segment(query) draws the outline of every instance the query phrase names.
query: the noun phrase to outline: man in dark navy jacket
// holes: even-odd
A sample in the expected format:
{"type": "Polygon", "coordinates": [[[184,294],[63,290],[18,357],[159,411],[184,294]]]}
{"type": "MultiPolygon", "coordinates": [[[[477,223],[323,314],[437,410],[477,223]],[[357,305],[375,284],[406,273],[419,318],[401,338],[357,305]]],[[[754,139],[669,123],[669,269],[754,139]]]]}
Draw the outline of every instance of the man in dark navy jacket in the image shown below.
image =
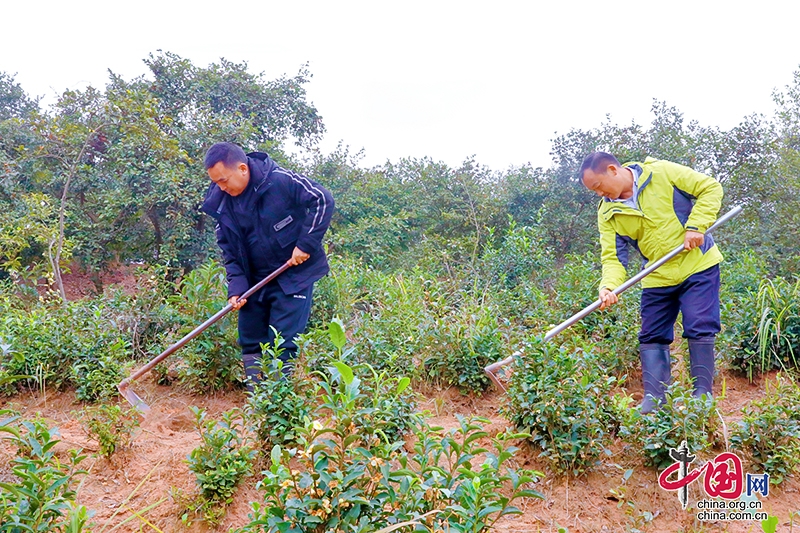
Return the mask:
{"type": "Polygon", "coordinates": [[[283,338],[281,358],[285,375],[291,372],[297,349],[294,338],[305,329],[310,313],[314,283],[328,273],[329,267],[321,242],[330,222],[334,207],[334,201],[329,191],[311,179],[280,167],[265,153],[255,152],[246,155],[240,147],[231,143],[217,143],[207,151],[204,163],[212,183],[207,191],[202,210],[216,219],[216,236],[223,255],[228,284],[228,302],[239,311],[239,337],[249,390],[259,381],[262,343],[274,343],[273,326],[283,338]],[[240,295],[289,260],[293,266],[247,300],[237,301],[240,295]]]}

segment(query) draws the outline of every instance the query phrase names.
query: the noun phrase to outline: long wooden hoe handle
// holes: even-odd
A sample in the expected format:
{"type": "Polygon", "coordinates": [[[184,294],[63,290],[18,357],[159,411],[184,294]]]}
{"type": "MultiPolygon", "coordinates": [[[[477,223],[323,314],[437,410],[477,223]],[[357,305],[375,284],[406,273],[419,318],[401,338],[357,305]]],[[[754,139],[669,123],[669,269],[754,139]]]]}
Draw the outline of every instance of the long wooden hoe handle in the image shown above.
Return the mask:
{"type": "MultiPolygon", "coordinates": [[[[219,311],[181,339],[169,347],[156,357],[117,385],[120,394],[141,412],[147,412],[151,408],[128,386],[134,381],[150,371],[156,365],[184,346],[191,340],[197,336],[232,310],[233,306],[229,303],[219,311]]],[[[292,266],[288,261],[240,296],[239,300],[246,299],[252,295],[292,266]]]]}
{"type": "MultiPolygon", "coordinates": [[[[630,288],[663,265],[684,251],[684,245],[680,244],[673,250],[638,273],[611,292],[618,295],[630,288]]],[[[599,308],[602,302],[600,298],[557,326],[549,330],[545,336],[543,341],[549,341],[556,335],[579,321],[599,308]]],[[[505,388],[499,380],[496,373],[502,367],[509,364],[522,355],[522,351],[517,351],[509,357],[485,367],[484,372],[498,389],[505,391],[505,388]]],[[[721,217],[705,231],[707,235],[715,229],[742,212],[743,208],[737,205],[721,217]]]]}

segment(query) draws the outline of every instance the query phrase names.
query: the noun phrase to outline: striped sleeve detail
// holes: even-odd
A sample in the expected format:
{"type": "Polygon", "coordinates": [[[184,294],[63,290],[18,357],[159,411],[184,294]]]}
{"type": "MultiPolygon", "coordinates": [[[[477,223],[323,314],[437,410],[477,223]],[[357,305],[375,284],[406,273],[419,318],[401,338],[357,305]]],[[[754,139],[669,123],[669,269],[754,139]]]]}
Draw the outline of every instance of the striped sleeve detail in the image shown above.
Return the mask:
{"type": "Polygon", "coordinates": [[[310,228],[308,232],[309,234],[319,227],[320,221],[324,220],[324,216],[327,208],[327,203],[325,199],[325,195],[309,180],[303,176],[298,175],[292,172],[287,172],[277,167],[274,172],[283,174],[291,179],[302,187],[310,195],[316,200],[317,208],[310,228]]]}

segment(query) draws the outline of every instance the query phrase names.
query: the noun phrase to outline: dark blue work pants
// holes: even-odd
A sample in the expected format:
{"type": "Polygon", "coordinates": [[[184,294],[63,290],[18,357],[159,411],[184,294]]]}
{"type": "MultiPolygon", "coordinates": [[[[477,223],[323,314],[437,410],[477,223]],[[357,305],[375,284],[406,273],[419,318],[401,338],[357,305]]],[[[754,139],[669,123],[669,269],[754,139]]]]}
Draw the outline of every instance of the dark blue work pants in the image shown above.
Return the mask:
{"type": "Polygon", "coordinates": [[[678,285],[667,287],[647,288],[643,289],[641,299],[641,319],[642,325],[639,337],[640,344],[670,344],[674,338],[674,326],[679,310],[683,315],[683,337],[689,339],[714,337],[721,330],[720,315],[720,269],[718,264],[701,272],[694,274],[678,285]]]}
{"type": "Polygon", "coordinates": [[[273,345],[275,335],[270,326],[274,327],[284,339],[280,346],[285,349],[280,359],[285,361],[293,359],[296,354],[297,346],[294,340],[297,335],[304,332],[310,315],[313,289],[313,285],[295,294],[286,295],[276,282],[271,282],[260,291],[249,298],[247,302],[239,311],[238,324],[239,342],[243,354],[261,353],[261,343],[273,345]]]}

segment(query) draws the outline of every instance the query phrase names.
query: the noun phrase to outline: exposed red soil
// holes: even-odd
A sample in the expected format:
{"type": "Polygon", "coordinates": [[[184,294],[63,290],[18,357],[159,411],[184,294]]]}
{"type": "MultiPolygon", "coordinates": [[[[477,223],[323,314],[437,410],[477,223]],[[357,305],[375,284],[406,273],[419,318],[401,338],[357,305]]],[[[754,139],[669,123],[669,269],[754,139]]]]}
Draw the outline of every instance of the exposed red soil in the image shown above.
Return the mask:
{"type": "MultiPolygon", "coordinates": [[[[78,265],[75,264],[70,267],[69,272],[62,275],[66,295],[68,300],[74,300],[97,294],[97,288],[92,278],[91,274],[87,272],[78,265]]],[[[101,284],[104,288],[114,286],[122,289],[128,294],[133,294],[137,289],[137,281],[135,275],[136,265],[116,265],[107,271],[104,271],[100,276],[101,284]]]]}
{"type": "MultiPolygon", "coordinates": [[[[174,487],[189,495],[196,493],[194,478],[184,460],[200,442],[188,406],[196,405],[207,410],[212,417],[244,403],[244,393],[236,392],[207,396],[194,396],[173,387],[159,386],[146,377],[137,386],[137,391],[150,403],[152,410],[144,419],[131,446],[118,452],[109,460],[92,454],[82,465],[88,471],[79,488],[78,501],[95,511],[94,522],[112,526],[153,504],[165,500],[145,514],[147,520],[164,532],[209,530],[202,522],[194,522],[189,529],[179,520],[182,510],[169,493],[174,487]]],[[[622,442],[616,442],[601,466],[587,476],[575,479],[547,475],[534,487],[546,496],[544,500],[532,499],[519,503],[523,515],[505,517],[497,523],[497,531],[510,533],[528,531],[556,532],[560,526],[571,532],[627,531],[636,526],[643,531],[658,533],[681,531],[761,531],[760,525],[752,522],[702,523],[696,520],[696,511],[682,509],[675,494],[661,489],[657,482],[657,472],[643,466],[641,458],[622,442]],[[627,501],[621,504],[610,492],[625,487],[627,501]],[[641,516],[646,510],[656,516],[650,523],[643,523],[641,516]],[[628,468],[635,471],[623,484],[622,475],[628,468]]],[[[90,453],[97,450],[97,444],[88,438],[76,414],[82,407],[71,392],[50,393],[43,397],[36,393],[20,395],[2,403],[18,410],[27,418],[38,413],[60,429],[61,442],[56,449],[65,456],[69,448],[81,448],[90,453]]],[[[491,420],[485,428],[491,436],[503,431],[510,424],[497,413],[502,396],[493,392],[480,398],[464,396],[453,389],[441,390],[428,390],[420,407],[432,413],[431,423],[448,429],[457,427],[456,415],[478,415],[491,420]]],[[[769,497],[762,498],[765,510],[776,517],[788,528],[791,513],[800,509],[799,484],[796,477],[788,479],[779,487],[770,487],[769,497]]],[[[763,392],[763,381],[751,384],[742,378],[727,375],[727,397],[719,401],[720,409],[728,423],[734,421],[742,406],[763,392]]],[[[242,483],[217,532],[248,523],[249,502],[260,500],[254,476],[242,483]]],[[[514,460],[516,466],[547,472],[547,466],[538,459],[536,450],[525,442],[518,442],[520,450],[514,460]]],[[[11,480],[11,474],[7,466],[14,451],[7,443],[0,446],[0,479],[11,480]]],[[[690,486],[689,501],[695,502],[704,497],[699,482],[690,486]]],[[[139,531],[143,523],[135,518],[116,531],[139,531]]]]}

